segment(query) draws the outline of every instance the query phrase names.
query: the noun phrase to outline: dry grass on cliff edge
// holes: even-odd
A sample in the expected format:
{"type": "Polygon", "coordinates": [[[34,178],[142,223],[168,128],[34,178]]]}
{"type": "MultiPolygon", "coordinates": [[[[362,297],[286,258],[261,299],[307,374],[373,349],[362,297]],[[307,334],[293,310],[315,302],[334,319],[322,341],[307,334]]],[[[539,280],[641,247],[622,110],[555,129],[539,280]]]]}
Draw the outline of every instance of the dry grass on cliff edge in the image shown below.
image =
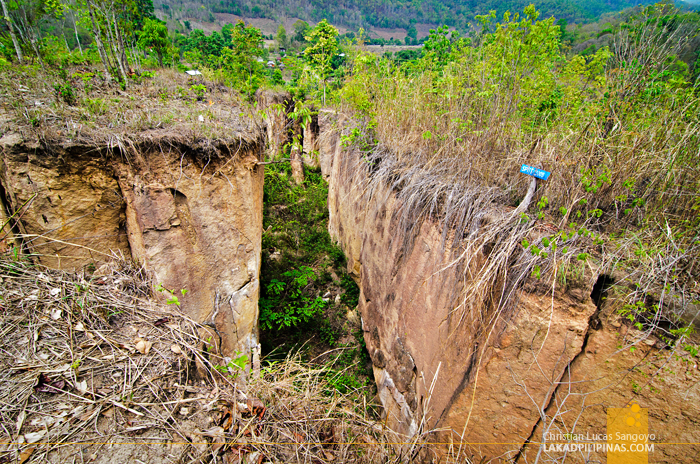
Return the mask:
{"type": "Polygon", "coordinates": [[[215,141],[219,143],[258,138],[262,130],[262,119],[252,106],[243,100],[236,91],[203,76],[191,77],[172,69],[157,69],[152,77],[135,77],[124,91],[115,83],[107,85],[99,76],[99,71],[93,67],[80,66],[67,68],[63,77],[56,71],[43,71],[33,66],[14,66],[4,71],[0,77],[0,93],[3,97],[0,115],[0,137],[7,133],[18,133],[28,140],[37,139],[47,143],[79,143],[97,146],[104,145],[127,144],[133,140],[137,142],[141,133],[169,135],[175,138],[185,138],[189,144],[215,141]],[[72,101],[66,101],[58,95],[55,85],[70,86],[73,96],[72,101]]]}
{"type": "MultiPolygon", "coordinates": [[[[624,32],[616,35],[606,63],[572,80],[565,66],[553,65],[546,70],[561,91],[576,98],[561,97],[551,111],[531,107],[528,98],[539,97],[525,83],[540,63],[536,53],[529,62],[518,62],[511,74],[488,77],[493,70],[484,66],[500,49],[468,47],[445,67],[414,72],[360,66],[344,90],[342,112],[354,118],[342,134],[344,143],[355,151],[342,173],[345,183],[357,183],[365,199],[378,198],[377,205],[383,204],[387,185],[397,200],[395,236],[403,238],[403,254],[410,253],[413,239],[425,221],[440,225],[444,243],[455,257],[446,269],[456,266],[463,275],[463,288],[454,290],[455,311],[466,312],[470,306],[482,312],[515,310],[516,290],[529,279],[540,280],[540,287],[564,290],[569,286],[590,288],[601,273],[613,277],[619,311],[631,311],[632,322],[644,325],[647,335],[660,328],[660,319],[680,325],[687,306],[699,300],[700,216],[700,123],[697,117],[700,99],[694,85],[656,81],[648,76],[673,75],[677,55],[689,38],[682,35],[683,27],[666,34],[657,16],[639,18],[638,38],[624,32]],[[546,182],[539,181],[531,203],[525,201],[532,178],[518,172],[522,164],[540,167],[553,173],[546,182]],[[635,66],[644,66],[645,72],[635,72],[635,66]]],[[[476,314],[486,320],[496,320],[489,314],[476,314]]]]}

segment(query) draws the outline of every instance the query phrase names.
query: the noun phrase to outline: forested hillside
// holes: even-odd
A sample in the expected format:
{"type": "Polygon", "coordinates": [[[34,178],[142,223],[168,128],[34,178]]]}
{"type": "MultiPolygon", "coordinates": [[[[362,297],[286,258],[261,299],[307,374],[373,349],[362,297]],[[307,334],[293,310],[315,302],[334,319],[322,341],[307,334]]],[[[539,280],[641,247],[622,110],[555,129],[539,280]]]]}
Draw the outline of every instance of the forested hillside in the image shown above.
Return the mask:
{"type": "MultiPolygon", "coordinates": [[[[499,17],[506,11],[520,11],[531,2],[527,0],[431,0],[415,1],[393,0],[348,0],[339,2],[318,0],[287,0],[283,2],[268,0],[253,1],[247,0],[205,0],[201,2],[192,2],[188,0],[155,0],[155,8],[179,19],[195,18],[204,21],[210,20],[210,13],[231,13],[239,16],[280,20],[286,17],[293,17],[316,22],[326,18],[330,23],[356,29],[360,27],[403,28],[409,30],[415,23],[444,24],[464,32],[474,21],[475,16],[485,14],[494,9],[499,17]]],[[[538,8],[544,16],[554,16],[572,22],[584,22],[593,20],[604,13],[654,2],[647,0],[548,0],[537,3],[538,8]]]]}

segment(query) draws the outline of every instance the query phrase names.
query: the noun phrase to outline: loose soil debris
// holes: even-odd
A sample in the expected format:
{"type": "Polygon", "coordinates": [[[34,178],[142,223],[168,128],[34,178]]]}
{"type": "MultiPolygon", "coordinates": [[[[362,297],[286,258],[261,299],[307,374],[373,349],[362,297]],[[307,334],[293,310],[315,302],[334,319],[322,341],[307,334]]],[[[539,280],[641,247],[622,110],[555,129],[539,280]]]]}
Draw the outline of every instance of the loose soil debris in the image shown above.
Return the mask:
{"type": "Polygon", "coordinates": [[[332,387],[329,368],[305,365],[296,357],[265,366],[258,372],[226,370],[224,360],[201,348],[197,324],[184,315],[152,298],[153,288],[144,270],[118,259],[94,272],[70,273],[39,268],[26,261],[1,258],[0,269],[0,462],[96,462],[183,462],[261,463],[266,462],[406,462],[420,449],[424,436],[411,440],[412,445],[391,446],[406,441],[374,421],[360,393],[341,394],[332,387]]]}

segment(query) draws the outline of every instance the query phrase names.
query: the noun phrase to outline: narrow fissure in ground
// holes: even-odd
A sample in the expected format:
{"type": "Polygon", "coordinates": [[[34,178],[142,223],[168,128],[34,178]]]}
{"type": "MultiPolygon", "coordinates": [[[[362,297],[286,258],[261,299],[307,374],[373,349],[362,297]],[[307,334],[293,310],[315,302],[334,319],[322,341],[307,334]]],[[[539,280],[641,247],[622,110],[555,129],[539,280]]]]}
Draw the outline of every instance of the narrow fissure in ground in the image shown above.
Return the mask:
{"type": "Polygon", "coordinates": [[[375,388],[372,379],[371,362],[365,346],[357,306],[360,289],[346,271],[346,260],[340,247],[333,243],[328,232],[328,186],[319,171],[307,171],[303,185],[296,185],[292,178],[291,168],[287,163],[267,166],[265,174],[260,307],[260,332],[263,358],[270,362],[286,358],[290,352],[299,352],[304,360],[330,367],[331,382],[342,394],[355,390],[368,397],[373,396],[375,388]]]}

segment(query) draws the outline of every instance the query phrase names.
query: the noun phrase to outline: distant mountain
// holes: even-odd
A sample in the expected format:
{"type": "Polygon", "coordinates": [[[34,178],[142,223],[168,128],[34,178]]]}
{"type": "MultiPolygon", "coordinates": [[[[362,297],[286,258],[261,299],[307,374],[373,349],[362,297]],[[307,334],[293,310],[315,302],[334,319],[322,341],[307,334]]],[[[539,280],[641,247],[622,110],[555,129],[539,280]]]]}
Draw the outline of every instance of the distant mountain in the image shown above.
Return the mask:
{"type": "MultiPolygon", "coordinates": [[[[408,29],[417,23],[438,25],[445,24],[464,32],[474,20],[474,16],[496,10],[499,16],[507,10],[514,12],[522,11],[533,0],[322,0],[203,0],[199,2],[188,0],[154,0],[155,7],[171,18],[180,20],[191,19],[214,22],[214,13],[228,13],[249,18],[267,18],[281,22],[286,18],[298,18],[315,22],[325,18],[333,24],[357,30],[359,27],[398,28],[408,29]]],[[[559,19],[565,19],[570,23],[587,22],[596,19],[602,14],[644,4],[652,4],[655,0],[545,0],[534,3],[544,17],[554,16],[559,19]]]]}

